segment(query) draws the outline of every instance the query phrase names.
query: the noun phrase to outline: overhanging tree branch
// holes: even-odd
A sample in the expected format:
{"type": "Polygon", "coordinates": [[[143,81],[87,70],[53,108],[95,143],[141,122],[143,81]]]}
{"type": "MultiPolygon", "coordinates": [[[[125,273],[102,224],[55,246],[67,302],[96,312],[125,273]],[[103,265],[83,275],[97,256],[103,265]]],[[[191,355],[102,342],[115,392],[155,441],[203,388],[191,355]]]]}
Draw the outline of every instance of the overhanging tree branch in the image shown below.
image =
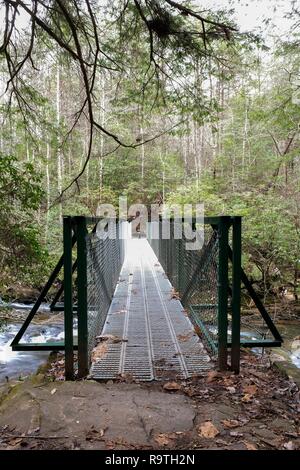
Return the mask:
{"type": "MultiPolygon", "coordinates": [[[[107,68],[113,71],[123,71],[125,66],[119,53],[114,58],[102,45],[100,36],[102,32],[99,27],[97,14],[98,4],[87,0],[80,2],[73,0],[66,2],[62,0],[31,0],[31,4],[24,0],[4,0],[5,10],[5,24],[2,43],[0,51],[5,56],[9,75],[7,86],[11,88],[18,105],[26,120],[26,113],[30,106],[19,88],[19,79],[27,63],[34,67],[32,56],[39,33],[45,34],[78,66],[83,83],[85,98],[66,137],[74,130],[81,116],[86,116],[89,122],[89,140],[84,164],[80,173],[65,189],[69,189],[83,173],[92,154],[94,132],[98,131],[121,147],[133,149],[158,137],[154,136],[144,142],[134,143],[124,142],[122,138],[99,123],[95,117],[94,108],[95,104],[94,89],[98,69],[107,68]],[[16,23],[16,16],[19,11],[25,13],[32,19],[28,46],[21,59],[17,57],[23,53],[17,39],[18,27],[16,23]]],[[[149,42],[149,67],[145,77],[146,83],[142,89],[143,94],[149,82],[148,74],[159,83],[160,75],[164,75],[172,85],[174,77],[166,73],[166,67],[159,62],[168,62],[169,58],[159,53],[161,47],[186,49],[187,54],[193,53],[205,57],[211,53],[207,52],[208,40],[218,37],[230,39],[231,35],[235,28],[204,16],[193,9],[172,0],[126,0],[116,15],[116,22],[125,22],[126,13],[135,9],[137,24],[144,25],[149,42]],[[185,21],[184,17],[190,17],[200,24],[199,32],[190,28],[190,23],[185,21]],[[202,49],[194,40],[196,36],[202,45],[202,49]],[[178,29],[181,23],[184,27],[178,29]],[[154,72],[150,71],[152,65],[154,72]]],[[[178,84],[173,87],[177,93],[178,84]]]]}

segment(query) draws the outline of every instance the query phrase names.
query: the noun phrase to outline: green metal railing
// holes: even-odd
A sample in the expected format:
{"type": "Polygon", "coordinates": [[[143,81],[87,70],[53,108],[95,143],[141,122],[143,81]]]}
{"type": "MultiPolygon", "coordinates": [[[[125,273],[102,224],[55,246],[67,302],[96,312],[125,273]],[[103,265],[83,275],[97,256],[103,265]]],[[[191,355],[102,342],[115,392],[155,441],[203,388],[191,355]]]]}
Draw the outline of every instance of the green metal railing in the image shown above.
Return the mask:
{"type": "Polygon", "coordinates": [[[78,379],[88,375],[91,359],[91,354],[96,342],[96,337],[100,334],[106,318],[123,263],[124,251],[122,235],[122,222],[117,222],[113,224],[108,223],[101,237],[97,234],[96,225],[101,219],[81,217],[64,217],[64,304],[65,326],[65,345],[66,379],[74,378],[74,360],[73,353],[74,349],[73,334],[73,298],[77,296],[78,342],[78,379]],[[77,259],[76,263],[77,273],[77,280],[74,294],[73,279],[74,265],[72,261],[72,238],[74,233],[76,237],[77,247],[77,259]],[[89,233],[88,225],[94,225],[94,229],[89,233]]]}
{"type": "MultiPolygon", "coordinates": [[[[275,326],[251,286],[241,266],[241,217],[220,216],[204,218],[202,229],[203,245],[200,249],[194,250],[187,249],[187,244],[192,241],[185,237],[181,219],[161,219],[152,223],[148,235],[149,241],[178,295],[197,331],[211,356],[217,359],[219,368],[225,371],[228,367],[228,347],[231,355],[230,367],[235,373],[239,371],[241,346],[277,346],[281,344],[282,339],[275,326]],[[247,341],[241,340],[241,281],[245,285],[254,301],[274,338],[273,340],[247,341]]],[[[196,220],[192,220],[193,230],[197,228],[196,220]]]]}
{"type": "MultiPolygon", "coordinates": [[[[201,337],[207,348],[218,361],[219,368],[223,370],[228,368],[228,348],[231,356],[230,366],[232,370],[239,372],[241,346],[248,347],[272,347],[281,345],[282,339],[269,315],[254,290],[241,266],[241,217],[220,216],[204,218],[204,245],[196,250],[187,250],[188,237],[178,238],[178,228],[176,220],[171,220],[169,234],[164,232],[164,219],[148,224],[149,231],[148,239],[172,284],[178,292],[182,303],[187,310],[197,332],[201,337]],[[267,328],[273,339],[241,340],[241,283],[244,285],[262,317],[267,328]],[[153,230],[156,226],[157,236],[153,238],[153,230]]],[[[112,299],[124,258],[123,221],[116,221],[116,226],[108,222],[102,237],[97,237],[97,225],[102,219],[80,216],[64,216],[63,221],[63,253],[28,316],[11,344],[13,350],[20,351],[32,350],[65,351],[65,379],[73,379],[75,375],[74,351],[78,350],[78,377],[85,377],[89,371],[92,350],[96,343],[96,336],[100,334],[112,299]],[[50,306],[52,311],[64,311],[64,321],[65,337],[64,341],[41,343],[20,342],[29,325],[63,268],[64,278],[50,306]],[[77,325],[78,335],[74,334],[77,325]]],[[[196,221],[192,221],[193,230],[196,228],[196,221]]],[[[182,227],[181,219],[178,225],[182,227]]]]}
{"type": "Polygon", "coordinates": [[[78,351],[78,365],[77,378],[85,377],[89,371],[92,350],[96,343],[96,336],[100,334],[112,299],[124,258],[124,245],[122,237],[123,221],[116,221],[116,225],[108,223],[101,237],[97,235],[97,224],[103,219],[80,216],[64,216],[63,221],[63,253],[25,321],[11,344],[13,350],[18,351],[38,350],[51,351],[65,351],[65,373],[66,379],[73,379],[75,375],[74,351],[78,351]],[[21,341],[29,325],[62,270],[64,279],[50,306],[51,311],[64,311],[64,341],[59,341],[43,343],[27,343],[21,341]],[[63,297],[63,302],[58,301],[63,297]],[[77,336],[75,333],[77,326],[77,336]]]}

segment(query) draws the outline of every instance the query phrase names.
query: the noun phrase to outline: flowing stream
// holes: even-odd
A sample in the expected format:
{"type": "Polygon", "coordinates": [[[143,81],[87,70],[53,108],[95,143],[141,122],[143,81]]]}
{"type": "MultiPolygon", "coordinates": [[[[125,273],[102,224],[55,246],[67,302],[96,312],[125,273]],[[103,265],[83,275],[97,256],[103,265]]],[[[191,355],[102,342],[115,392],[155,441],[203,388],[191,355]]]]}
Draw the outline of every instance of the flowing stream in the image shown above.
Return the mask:
{"type": "MultiPolygon", "coordinates": [[[[12,323],[6,325],[0,332],[0,383],[7,379],[23,377],[33,372],[35,372],[38,366],[46,362],[49,352],[45,351],[12,351],[10,344],[14,337],[21,327],[21,323],[12,323]]],[[[54,326],[34,325],[30,325],[24,337],[24,341],[30,343],[56,341],[63,339],[63,325],[54,326]]]]}
{"type": "MultiPolygon", "coordinates": [[[[0,320],[0,383],[12,379],[17,379],[28,375],[35,372],[39,366],[45,363],[49,355],[49,351],[12,351],[11,342],[19,330],[23,322],[32,306],[27,304],[11,304],[5,309],[7,320],[0,320]]],[[[42,343],[60,341],[64,340],[64,326],[61,315],[51,313],[48,305],[44,304],[41,308],[34,324],[30,324],[25,333],[21,341],[27,343],[42,343]]]]}

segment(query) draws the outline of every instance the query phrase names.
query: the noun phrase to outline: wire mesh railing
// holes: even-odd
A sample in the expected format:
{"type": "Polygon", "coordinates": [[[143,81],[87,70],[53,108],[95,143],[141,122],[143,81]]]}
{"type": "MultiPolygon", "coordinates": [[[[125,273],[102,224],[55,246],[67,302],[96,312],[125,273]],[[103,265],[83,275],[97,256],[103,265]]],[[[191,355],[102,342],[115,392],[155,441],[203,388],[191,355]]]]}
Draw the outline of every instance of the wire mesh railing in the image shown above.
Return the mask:
{"type": "Polygon", "coordinates": [[[65,340],[66,362],[66,378],[72,378],[74,374],[74,366],[73,353],[74,349],[73,326],[73,299],[77,296],[78,340],[78,377],[83,377],[88,374],[91,361],[91,354],[96,342],[96,337],[101,333],[113,296],[123,262],[124,254],[123,236],[122,235],[123,225],[122,221],[109,222],[98,231],[97,226],[101,219],[82,217],[64,217],[64,293],[65,315],[65,340]],[[72,277],[72,246],[71,241],[73,233],[76,237],[77,253],[77,279],[75,287],[77,291],[74,296],[72,277]],[[95,227],[89,232],[89,225],[95,227]]]}
{"type": "MultiPolygon", "coordinates": [[[[190,231],[188,238],[185,234],[184,221],[173,219],[161,219],[153,225],[149,231],[149,241],[188,314],[198,334],[213,358],[218,360],[220,368],[227,368],[228,316],[228,249],[229,229],[233,222],[231,218],[225,217],[205,218],[202,226],[198,226],[198,237],[203,241],[198,249],[191,249],[190,231]],[[164,224],[169,225],[169,229],[165,229],[164,224]]],[[[240,286],[237,281],[234,294],[235,310],[235,319],[232,331],[233,342],[239,342],[239,329],[240,301],[239,292],[240,286]]],[[[196,222],[193,221],[194,234],[197,228],[196,222]]],[[[236,262],[234,277],[238,275],[236,262]]],[[[235,348],[235,355],[239,354],[235,348]]],[[[240,362],[238,357],[235,362],[240,362]]]]}
{"type": "MultiPolygon", "coordinates": [[[[148,224],[148,238],[152,247],[170,279],[198,332],[206,346],[217,359],[220,370],[228,368],[228,348],[230,348],[231,361],[230,366],[235,372],[239,372],[240,354],[240,347],[280,347],[283,340],[274,323],[241,266],[241,216],[204,217],[203,246],[191,251],[186,243],[190,243],[189,237],[180,238],[175,223],[171,223],[169,234],[164,232],[162,219],[148,224]],[[242,338],[240,309],[241,299],[241,282],[244,286],[263,320],[264,333],[261,338],[252,337],[242,338]]],[[[112,236],[113,225],[108,224],[105,236],[98,238],[95,232],[100,219],[81,216],[65,216],[63,226],[63,252],[36,301],[11,344],[13,351],[65,351],[65,379],[74,379],[74,352],[78,349],[78,378],[88,375],[92,349],[95,344],[96,335],[100,334],[112,299],[124,258],[124,239],[127,223],[122,221],[116,221],[115,236],[112,236]],[[55,283],[63,268],[63,280],[50,306],[51,311],[64,311],[64,341],[52,341],[45,343],[29,343],[21,341],[28,327],[51,288],[55,283]],[[76,324],[78,334],[73,330],[76,324]],[[77,314],[77,325],[74,320],[77,314]],[[61,296],[64,301],[59,303],[61,296]]],[[[197,225],[192,221],[193,229],[197,225]]]]}
{"type": "Polygon", "coordinates": [[[94,232],[86,236],[87,270],[87,311],[88,333],[88,357],[90,363],[91,353],[95,345],[97,336],[102,331],[118,279],[122,262],[122,253],[120,236],[121,224],[114,226],[108,225],[107,230],[100,237],[94,232]]]}
{"type": "MultiPolygon", "coordinates": [[[[231,361],[230,366],[233,371],[238,372],[240,364],[240,347],[275,347],[280,346],[283,340],[270,316],[256,293],[241,266],[241,216],[219,216],[217,217],[204,217],[200,233],[203,244],[195,249],[190,249],[190,236],[193,231],[188,231],[189,237],[185,237],[184,224],[184,219],[161,219],[151,223],[148,232],[148,238],[151,245],[170,280],[176,290],[183,305],[187,311],[196,331],[210,353],[218,362],[219,369],[224,370],[228,368],[228,348],[230,348],[231,361]],[[247,290],[262,318],[264,327],[264,333],[261,338],[241,336],[241,282],[247,290]],[[273,338],[267,339],[266,330],[273,338]],[[165,229],[164,224],[169,228],[165,229]]],[[[194,233],[197,226],[197,220],[192,220],[192,226],[194,233]]]]}
{"type": "MultiPolygon", "coordinates": [[[[159,260],[163,266],[204,343],[209,351],[217,358],[220,370],[228,368],[228,348],[230,348],[231,361],[230,366],[235,372],[239,371],[240,347],[280,347],[283,340],[274,323],[241,266],[241,216],[204,217],[203,246],[190,250],[188,245],[190,237],[178,237],[178,231],[174,221],[170,227],[170,233],[163,231],[163,219],[148,224],[148,239],[159,260]],[[264,334],[259,337],[241,337],[241,282],[245,288],[261,316],[264,334]]],[[[100,219],[81,216],[65,216],[63,226],[63,252],[36,301],[11,344],[13,351],[65,351],[65,379],[74,379],[74,352],[78,349],[78,378],[88,375],[92,349],[95,344],[96,335],[100,334],[112,299],[124,258],[124,242],[127,223],[122,221],[116,221],[115,236],[111,236],[113,228],[109,223],[104,237],[97,237],[95,231],[100,219]],[[27,329],[49,291],[56,281],[63,268],[63,280],[51,304],[51,311],[64,311],[64,341],[41,343],[29,343],[21,341],[27,329]]],[[[192,221],[193,229],[197,225],[192,221]]]]}
{"type": "Polygon", "coordinates": [[[175,238],[176,224],[180,227],[180,223],[173,220],[168,221],[170,225],[169,232],[170,236],[168,239],[163,237],[164,221],[162,220],[160,228],[160,232],[161,236],[157,239],[150,238],[151,245],[158,256],[161,263],[173,286],[176,290],[185,308],[187,308],[191,319],[194,325],[206,346],[214,357],[217,353],[218,331],[218,254],[219,248],[218,229],[207,225],[202,228],[202,233],[203,243],[202,247],[196,250],[190,250],[185,247],[192,241],[185,236],[184,230],[181,231],[181,239],[175,238]]]}

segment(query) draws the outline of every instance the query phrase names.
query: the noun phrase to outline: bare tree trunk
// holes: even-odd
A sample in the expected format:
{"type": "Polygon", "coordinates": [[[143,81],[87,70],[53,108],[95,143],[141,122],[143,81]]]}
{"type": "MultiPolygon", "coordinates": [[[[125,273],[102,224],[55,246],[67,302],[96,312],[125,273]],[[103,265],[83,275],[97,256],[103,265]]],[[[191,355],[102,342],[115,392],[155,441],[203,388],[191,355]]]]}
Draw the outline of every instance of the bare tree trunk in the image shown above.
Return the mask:
{"type": "Polygon", "coordinates": [[[141,176],[142,182],[144,179],[144,174],[145,154],[145,147],[143,143],[144,139],[144,127],[143,110],[140,110],[139,113],[139,119],[140,123],[139,132],[140,132],[139,139],[140,139],[142,143],[140,147],[141,151],[140,155],[141,159],[141,176]]]}
{"type": "Polygon", "coordinates": [[[196,185],[198,188],[199,182],[199,175],[200,177],[199,166],[198,153],[199,149],[198,148],[199,144],[198,143],[198,138],[197,125],[194,121],[193,124],[193,145],[194,161],[196,180],[196,185]]]}
{"type": "MultiPolygon", "coordinates": [[[[234,192],[236,188],[235,185],[235,176],[236,158],[236,153],[234,150],[231,154],[231,175],[232,191],[234,192]]],[[[232,110],[231,114],[232,128],[234,128],[234,115],[232,110]]]]}
{"type": "Polygon", "coordinates": [[[248,101],[247,96],[245,96],[245,100],[244,117],[244,128],[243,133],[242,152],[242,170],[244,173],[245,166],[246,150],[247,146],[248,134],[248,101]]]}
{"type": "Polygon", "coordinates": [[[68,176],[70,180],[71,178],[71,174],[72,162],[71,147],[69,147],[68,156],[68,176]]]}
{"type": "Polygon", "coordinates": [[[161,147],[160,150],[159,155],[162,167],[162,201],[164,204],[165,200],[165,155],[163,155],[163,151],[161,147]]]}
{"type": "MultiPolygon", "coordinates": [[[[106,109],[105,108],[106,105],[105,100],[106,97],[105,88],[106,83],[104,73],[101,73],[100,78],[100,123],[102,127],[105,127],[105,113],[106,109]]],[[[100,142],[99,165],[99,194],[100,202],[101,202],[103,187],[103,165],[104,143],[104,136],[101,132],[100,138],[100,142]]]]}
{"type": "Polygon", "coordinates": [[[186,145],[186,141],[185,137],[182,137],[179,142],[180,148],[180,153],[183,159],[183,164],[184,168],[183,175],[183,181],[185,185],[186,183],[186,172],[187,160],[186,145]]]}
{"type": "MultiPolygon", "coordinates": [[[[210,128],[210,132],[212,155],[212,170],[213,180],[214,178],[215,180],[217,171],[216,166],[216,141],[214,124],[211,121],[210,128]]],[[[209,72],[209,83],[210,99],[212,103],[212,101],[214,97],[214,87],[213,83],[212,74],[210,70],[209,72]]],[[[211,64],[210,62],[210,66],[211,68],[211,64]]]]}
{"type": "Polygon", "coordinates": [[[89,170],[90,166],[90,159],[87,163],[86,168],[86,187],[87,195],[88,197],[89,189],[89,180],[90,174],[89,170]]]}
{"type": "MultiPolygon", "coordinates": [[[[60,144],[61,144],[59,135],[60,135],[61,108],[60,93],[60,70],[59,57],[57,61],[56,82],[56,110],[57,132],[57,190],[60,195],[62,191],[62,158],[60,144]]],[[[63,203],[59,202],[59,220],[62,224],[62,204],[63,203]]]]}
{"type": "Polygon", "coordinates": [[[298,277],[299,273],[298,268],[298,263],[296,263],[294,270],[294,286],[293,290],[294,296],[295,301],[298,301],[298,294],[297,290],[298,286],[298,277]]]}
{"type": "Polygon", "coordinates": [[[47,243],[48,236],[49,220],[50,198],[50,174],[49,170],[50,156],[50,148],[49,143],[47,143],[46,156],[46,178],[47,198],[46,217],[45,237],[47,243]]]}

